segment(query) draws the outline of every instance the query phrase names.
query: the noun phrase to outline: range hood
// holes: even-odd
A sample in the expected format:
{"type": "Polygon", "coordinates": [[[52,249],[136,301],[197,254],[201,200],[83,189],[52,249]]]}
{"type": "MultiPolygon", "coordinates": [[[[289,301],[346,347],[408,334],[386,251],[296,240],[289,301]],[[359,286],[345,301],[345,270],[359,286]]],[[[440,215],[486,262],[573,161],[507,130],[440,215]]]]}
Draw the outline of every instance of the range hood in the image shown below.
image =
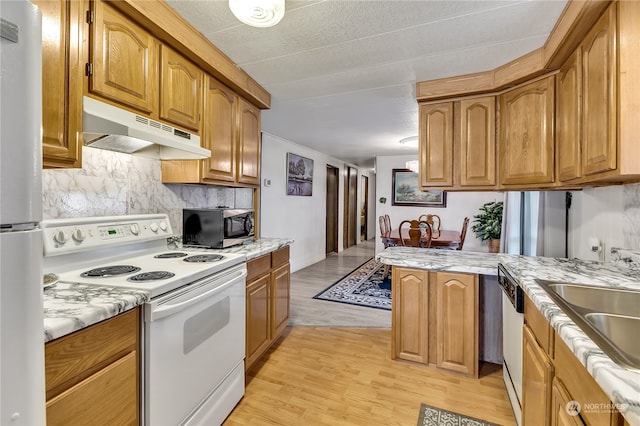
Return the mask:
{"type": "Polygon", "coordinates": [[[84,95],[83,100],[83,134],[85,145],[97,148],[149,157],[164,160],[202,159],[211,157],[211,151],[200,147],[200,137],[168,125],[91,98],[84,95]]]}

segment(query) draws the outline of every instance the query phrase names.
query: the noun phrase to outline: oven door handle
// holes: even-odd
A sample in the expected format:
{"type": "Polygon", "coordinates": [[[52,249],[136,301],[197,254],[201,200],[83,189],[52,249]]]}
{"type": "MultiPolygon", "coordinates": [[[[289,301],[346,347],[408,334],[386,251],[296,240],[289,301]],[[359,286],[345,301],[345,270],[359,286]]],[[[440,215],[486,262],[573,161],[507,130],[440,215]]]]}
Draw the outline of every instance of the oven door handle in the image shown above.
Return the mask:
{"type": "Polygon", "coordinates": [[[240,280],[244,280],[248,274],[245,268],[233,277],[225,277],[229,279],[225,284],[218,286],[195,297],[175,304],[168,304],[158,308],[151,311],[151,321],[159,320],[184,310],[189,307],[235,284],[240,280]]]}

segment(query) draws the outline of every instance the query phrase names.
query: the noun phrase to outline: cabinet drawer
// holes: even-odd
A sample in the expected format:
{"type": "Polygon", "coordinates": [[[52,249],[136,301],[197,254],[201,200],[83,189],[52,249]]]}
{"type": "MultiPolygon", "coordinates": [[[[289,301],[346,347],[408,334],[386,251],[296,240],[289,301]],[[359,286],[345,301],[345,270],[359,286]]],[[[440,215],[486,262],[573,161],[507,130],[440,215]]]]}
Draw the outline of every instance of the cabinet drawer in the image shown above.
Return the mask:
{"type": "Polygon", "coordinates": [[[271,253],[267,254],[247,262],[247,275],[246,279],[247,285],[253,281],[257,278],[261,276],[270,272],[271,268],[271,253]]]}
{"type": "Polygon", "coordinates": [[[524,314],[525,322],[532,332],[537,342],[550,357],[553,357],[553,340],[554,333],[549,323],[542,313],[537,308],[529,298],[525,296],[525,312],[524,314]]]}
{"type": "Polygon", "coordinates": [[[289,262],[290,253],[288,245],[276,251],[272,252],[271,263],[271,268],[276,268],[289,262]]]}
{"type": "Polygon", "coordinates": [[[48,343],[45,347],[45,367],[47,399],[51,398],[93,374],[100,369],[137,348],[139,328],[138,321],[139,310],[135,309],[77,332],[48,343]]]}
{"type": "Polygon", "coordinates": [[[129,424],[138,425],[138,386],[136,370],[137,366],[137,352],[134,351],[79,383],[51,400],[47,404],[47,425],[67,425],[100,424],[104,425],[113,424],[124,425],[129,424]]]}

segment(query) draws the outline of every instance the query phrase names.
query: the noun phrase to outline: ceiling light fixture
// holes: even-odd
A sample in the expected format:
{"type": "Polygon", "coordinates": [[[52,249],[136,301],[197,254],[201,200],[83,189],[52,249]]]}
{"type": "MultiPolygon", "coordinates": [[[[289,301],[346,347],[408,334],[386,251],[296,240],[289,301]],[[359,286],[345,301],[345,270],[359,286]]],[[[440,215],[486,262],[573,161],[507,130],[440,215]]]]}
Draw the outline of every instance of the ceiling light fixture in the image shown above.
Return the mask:
{"type": "Polygon", "coordinates": [[[407,137],[400,140],[399,143],[407,147],[417,148],[418,146],[418,136],[410,136],[412,137],[407,137]]]}
{"type": "Polygon", "coordinates": [[[285,11],[285,0],[229,0],[229,7],[232,12],[241,22],[254,27],[270,27],[275,25],[283,18],[285,11]]]}

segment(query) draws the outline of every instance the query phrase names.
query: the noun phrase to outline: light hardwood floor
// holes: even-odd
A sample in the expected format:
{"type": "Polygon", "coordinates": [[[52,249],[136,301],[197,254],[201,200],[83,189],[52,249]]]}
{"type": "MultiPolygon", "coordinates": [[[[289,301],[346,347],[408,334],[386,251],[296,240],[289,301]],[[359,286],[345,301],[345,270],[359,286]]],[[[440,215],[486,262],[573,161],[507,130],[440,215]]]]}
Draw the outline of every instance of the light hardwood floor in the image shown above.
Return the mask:
{"type": "Polygon", "coordinates": [[[500,367],[494,364],[481,364],[479,379],[473,379],[418,364],[390,360],[390,329],[368,328],[289,327],[280,341],[276,343],[248,374],[245,395],[225,422],[224,426],[257,425],[313,426],[318,425],[416,425],[421,402],[427,404],[504,425],[515,424],[504,386],[500,367]]]}
{"type": "Polygon", "coordinates": [[[331,254],[324,260],[294,273],[291,276],[290,326],[337,326],[360,327],[391,327],[391,315],[390,311],[315,299],[311,298],[374,256],[374,240],[369,240],[338,253],[331,254]]]}

